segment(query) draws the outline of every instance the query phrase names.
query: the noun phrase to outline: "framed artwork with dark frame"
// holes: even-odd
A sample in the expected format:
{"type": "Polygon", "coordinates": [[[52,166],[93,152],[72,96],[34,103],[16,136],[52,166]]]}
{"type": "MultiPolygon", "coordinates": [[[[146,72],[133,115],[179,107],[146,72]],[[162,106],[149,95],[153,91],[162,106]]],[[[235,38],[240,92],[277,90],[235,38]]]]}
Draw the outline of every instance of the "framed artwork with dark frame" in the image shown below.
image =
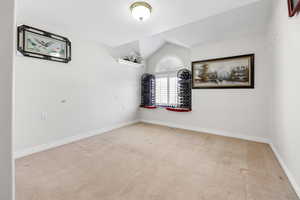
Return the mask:
{"type": "Polygon", "coordinates": [[[31,57],[59,62],[68,63],[71,59],[71,44],[70,40],[65,37],[48,32],[35,28],[26,25],[18,26],[17,41],[17,47],[18,51],[24,55],[24,56],[31,57]]]}
{"type": "Polygon", "coordinates": [[[255,54],[248,54],[244,55],[229,57],[212,59],[192,62],[192,89],[227,89],[250,88],[254,88],[254,68],[255,54]]]}
{"type": "Polygon", "coordinates": [[[295,14],[300,12],[300,0],[288,0],[288,7],[289,13],[289,17],[293,17],[295,14]]]}

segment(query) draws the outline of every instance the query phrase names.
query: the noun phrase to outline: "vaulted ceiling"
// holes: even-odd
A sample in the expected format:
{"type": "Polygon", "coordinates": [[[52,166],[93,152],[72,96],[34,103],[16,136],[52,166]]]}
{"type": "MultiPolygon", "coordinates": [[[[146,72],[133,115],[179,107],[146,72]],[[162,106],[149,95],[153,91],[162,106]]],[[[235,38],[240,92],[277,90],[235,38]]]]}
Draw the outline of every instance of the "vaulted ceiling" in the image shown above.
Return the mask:
{"type": "Polygon", "coordinates": [[[215,15],[173,29],[147,37],[116,47],[117,51],[121,55],[125,55],[129,52],[134,51],[140,52],[143,58],[147,58],[168,42],[189,48],[209,42],[231,39],[254,34],[261,34],[266,32],[271,12],[272,0],[262,0],[264,1],[259,1],[215,15]]]}
{"type": "MultiPolygon", "coordinates": [[[[130,0],[90,0],[86,1],[70,0],[17,0],[17,23],[42,24],[47,24],[50,26],[60,27],[83,37],[111,46],[117,46],[129,42],[143,39],[142,45],[147,46],[158,48],[161,44],[161,40],[154,37],[156,44],[144,38],[163,33],[162,38],[168,38],[189,46],[202,41],[196,41],[198,37],[203,38],[212,37],[206,29],[211,29],[216,34],[223,34],[223,30],[231,32],[239,31],[238,25],[243,24],[243,20],[246,20],[245,27],[249,24],[255,23],[249,19],[253,16],[255,20],[260,20],[261,14],[251,13],[251,10],[244,14],[236,11],[236,15],[228,16],[227,20],[212,18],[206,22],[202,21],[212,16],[217,16],[230,10],[253,4],[260,0],[223,0],[219,1],[201,0],[147,0],[153,7],[152,17],[147,21],[142,23],[133,19],[130,14],[129,7],[134,1],[130,0]],[[192,32],[191,38],[184,38],[192,32]],[[238,24],[236,28],[230,20],[238,24]],[[176,28],[172,33],[167,31],[176,28]],[[219,26],[215,27],[216,22],[219,26]]],[[[146,54],[150,54],[152,50],[146,50],[146,54]]]]}
{"type": "Polygon", "coordinates": [[[157,37],[162,38],[170,42],[181,45],[187,47],[192,47],[204,43],[212,41],[219,41],[253,34],[262,33],[266,31],[271,13],[272,0],[262,0],[251,4],[228,11],[191,23],[172,29],[157,35],[157,37]]]}

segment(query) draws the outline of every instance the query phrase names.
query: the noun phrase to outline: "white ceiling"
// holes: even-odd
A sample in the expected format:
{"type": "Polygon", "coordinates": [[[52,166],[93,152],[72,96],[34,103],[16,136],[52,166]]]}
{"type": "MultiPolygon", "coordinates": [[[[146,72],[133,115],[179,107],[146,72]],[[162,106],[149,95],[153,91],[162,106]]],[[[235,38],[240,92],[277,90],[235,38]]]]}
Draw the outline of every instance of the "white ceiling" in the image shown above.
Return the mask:
{"type": "Polygon", "coordinates": [[[114,51],[119,53],[118,55],[122,57],[131,52],[134,51],[140,52],[143,58],[147,58],[160,48],[167,43],[171,43],[188,48],[208,42],[230,39],[247,35],[251,35],[259,33],[263,33],[268,25],[271,10],[270,8],[272,0],[264,0],[253,3],[234,9],[188,24],[148,37],[143,38],[138,41],[131,42],[114,48],[114,51]]]}
{"type": "Polygon", "coordinates": [[[236,37],[240,37],[244,35],[248,35],[252,34],[261,33],[265,31],[269,21],[269,17],[271,16],[271,11],[270,7],[273,0],[262,0],[251,4],[224,12],[217,15],[213,16],[188,24],[182,26],[162,33],[156,36],[162,38],[172,43],[178,44],[182,46],[188,47],[192,47],[204,43],[212,41],[230,39],[236,37]]]}
{"type": "MultiPolygon", "coordinates": [[[[228,11],[232,9],[247,5],[259,1],[257,0],[220,0],[216,1],[206,0],[147,0],[153,6],[153,13],[151,18],[147,21],[142,23],[135,20],[130,16],[129,5],[135,1],[129,0],[88,0],[84,1],[74,0],[17,0],[17,23],[26,23],[30,25],[48,25],[54,27],[60,27],[65,30],[75,33],[79,36],[83,37],[111,46],[115,46],[133,41],[164,32],[177,27],[228,11]]],[[[182,29],[178,29],[173,33],[168,33],[170,38],[190,45],[194,43],[194,40],[200,32],[199,28],[189,41],[183,37],[186,32],[182,29]]],[[[216,31],[216,35],[219,30],[209,26],[210,23],[199,22],[204,26],[211,28],[216,31]]],[[[221,22],[228,24],[224,19],[221,22]]],[[[149,42],[146,41],[146,46],[149,46],[149,42]]],[[[235,19],[233,15],[230,19],[235,19]]],[[[199,35],[202,37],[208,35],[199,35]]]]}

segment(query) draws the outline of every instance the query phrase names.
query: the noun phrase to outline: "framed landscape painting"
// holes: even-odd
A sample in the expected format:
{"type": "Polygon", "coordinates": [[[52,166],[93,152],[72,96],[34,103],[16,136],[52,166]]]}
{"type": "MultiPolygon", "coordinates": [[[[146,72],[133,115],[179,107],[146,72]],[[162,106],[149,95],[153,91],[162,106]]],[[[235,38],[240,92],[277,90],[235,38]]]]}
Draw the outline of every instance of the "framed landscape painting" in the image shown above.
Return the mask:
{"type": "Polygon", "coordinates": [[[255,54],[249,54],[245,55],[231,57],[212,59],[192,62],[192,83],[193,89],[223,89],[246,88],[254,88],[254,64],[255,54]]]}
{"type": "Polygon", "coordinates": [[[289,16],[292,17],[297,13],[299,13],[300,11],[300,0],[288,0],[288,4],[289,16]]]}
{"type": "Polygon", "coordinates": [[[25,56],[54,61],[68,63],[71,59],[71,42],[67,38],[48,32],[35,28],[24,25],[18,27],[18,51],[22,53],[25,56]]]}

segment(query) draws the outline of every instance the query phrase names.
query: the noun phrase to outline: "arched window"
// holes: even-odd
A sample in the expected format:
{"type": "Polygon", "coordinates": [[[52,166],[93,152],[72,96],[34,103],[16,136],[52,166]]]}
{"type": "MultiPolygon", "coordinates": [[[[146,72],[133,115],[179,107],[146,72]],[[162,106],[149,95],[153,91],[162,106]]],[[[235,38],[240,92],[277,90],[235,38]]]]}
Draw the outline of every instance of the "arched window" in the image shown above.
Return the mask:
{"type": "Polygon", "coordinates": [[[166,107],[167,109],[171,111],[186,112],[191,111],[192,100],[191,95],[191,72],[186,69],[182,69],[178,71],[174,71],[159,73],[155,74],[155,93],[156,99],[155,97],[156,106],[162,107],[166,107]]]}
{"type": "Polygon", "coordinates": [[[141,107],[151,109],[158,107],[163,107],[170,111],[183,112],[188,112],[192,110],[192,94],[191,90],[192,88],[192,84],[191,77],[192,79],[191,71],[187,69],[181,69],[179,70],[164,72],[157,73],[153,75],[148,73],[142,75],[141,82],[141,107]]]}
{"type": "Polygon", "coordinates": [[[143,74],[141,80],[141,107],[148,108],[156,108],[155,99],[155,76],[151,74],[143,74]]]}
{"type": "Polygon", "coordinates": [[[155,71],[156,73],[171,72],[175,72],[181,69],[184,64],[183,60],[179,57],[175,55],[170,55],[163,57],[155,66],[155,71]]]}

